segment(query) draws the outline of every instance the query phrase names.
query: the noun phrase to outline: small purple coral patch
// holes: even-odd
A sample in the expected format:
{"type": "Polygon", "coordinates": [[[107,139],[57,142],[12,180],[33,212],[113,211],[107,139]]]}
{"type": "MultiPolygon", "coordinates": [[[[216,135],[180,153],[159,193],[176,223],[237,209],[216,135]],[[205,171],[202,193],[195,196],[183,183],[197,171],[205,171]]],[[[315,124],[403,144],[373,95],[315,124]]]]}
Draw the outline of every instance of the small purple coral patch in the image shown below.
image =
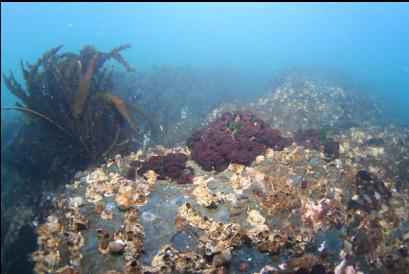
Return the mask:
{"type": "Polygon", "coordinates": [[[192,183],[194,178],[194,170],[190,167],[186,167],[186,162],[188,159],[186,155],[182,153],[171,153],[164,156],[154,156],[150,157],[147,161],[135,161],[131,163],[131,168],[128,173],[128,177],[135,177],[135,169],[138,175],[143,176],[147,171],[152,170],[159,175],[158,178],[163,180],[169,178],[176,180],[179,184],[183,184],[192,183]]]}

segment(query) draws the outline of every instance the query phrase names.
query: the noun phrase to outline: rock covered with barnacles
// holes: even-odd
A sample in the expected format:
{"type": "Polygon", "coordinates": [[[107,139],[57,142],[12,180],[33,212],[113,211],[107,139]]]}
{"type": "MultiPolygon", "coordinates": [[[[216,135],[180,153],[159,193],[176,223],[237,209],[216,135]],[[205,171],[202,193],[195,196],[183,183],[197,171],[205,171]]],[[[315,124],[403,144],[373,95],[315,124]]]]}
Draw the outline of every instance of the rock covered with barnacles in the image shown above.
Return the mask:
{"type": "Polygon", "coordinates": [[[199,177],[194,180],[195,185],[197,183],[197,187],[193,190],[192,195],[194,195],[198,204],[202,205],[208,208],[213,208],[218,206],[218,204],[223,203],[223,198],[221,194],[219,193],[212,193],[209,191],[208,184],[209,181],[213,180],[213,178],[209,178],[205,180],[203,177],[199,177]]]}
{"type": "Polygon", "coordinates": [[[151,267],[147,268],[149,272],[164,273],[199,273],[209,267],[206,261],[200,254],[192,252],[183,253],[175,249],[171,245],[167,245],[162,247],[158,254],[153,258],[151,267]]]}
{"type": "Polygon", "coordinates": [[[408,212],[409,206],[408,165],[409,130],[400,128],[365,127],[343,130],[330,136],[340,145],[337,157],[330,157],[330,148],[312,148],[296,142],[280,151],[266,149],[248,166],[232,163],[219,173],[206,171],[189,158],[190,151],[183,147],[171,149],[160,147],[112,160],[98,168],[81,172],[60,196],[55,211],[38,229],[38,250],[32,254],[36,273],[65,273],[157,273],[240,273],[244,270],[248,273],[403,273],[407,269],[409,221],[408,212]],[[145,162],[152,157],[181,153],[187,156],[185,166],[194,170],[195,178],[191,184],[178,184],[170,178],[149,170],[139,176],[136,169],[133,177],[127,176],[135,161],[145,162]]]}
{"type": "Polygon", "coordinates": [[[255,246],[262,252],[267,252],[272,254],[276,254],[281,252],[287,242],[287,234],[278,232],[273,234],[270,230],[267,225],[261,224],[249,230],[247,235],[252,241],[255,246]]]}
{"type": "MultiPolygon", "coordinates": [[[[383,110],[382,104],[374,99],[371,95],[359,90],[352,90],[319,78],[310,76],[289,76],[284,78],[261,98],[245,106],[245,109],[252,112],[267,123],[273,125],[281,131],[284,132],[288,131],[295,132],[299,129],[326,129],[330,128],[343,129],[354,127],[365,126],[376,124],[385,120],[383,110]]],[[[238,104],[225,104],[215,109],[209,116],[207,120],[210,122],[214,121],[224,112],[244,108],[238,104]]]]}

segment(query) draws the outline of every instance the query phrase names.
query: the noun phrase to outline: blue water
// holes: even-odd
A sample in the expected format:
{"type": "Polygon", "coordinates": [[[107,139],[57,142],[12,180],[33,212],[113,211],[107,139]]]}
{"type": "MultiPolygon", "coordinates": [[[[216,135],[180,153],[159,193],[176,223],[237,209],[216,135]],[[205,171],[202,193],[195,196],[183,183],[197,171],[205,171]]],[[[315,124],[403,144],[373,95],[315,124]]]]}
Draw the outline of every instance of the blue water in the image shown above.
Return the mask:
{"type": "MultiPolygon", "coordinates": [[[[217,76],[215,81],[205,87],[215,94],[214,89],[230,87],[234,94],[221,90],[234,97],[210,106],[211,96],[203,96],[208,102],[194,102],[199,105],[208,104],[210,109],[232,99],[253,100],[261,97],[273,83],[275,78],[284,72],[300,69],[307,73],[323,73],[329,80],[348,83],[361,93],[375,97],[385,108],[385,115],[391,123],[409,126],[409,3],[1,3],[1,73],[7,75],[11,69],[18,82],[24,83],[20,65],[20,59],[32,64],[47,50],[62,44],[64,48],[60,52],[77,52],[86,45],[95,45],[98,50],[106,52],[122,44],[130,43],[133,47],[122,52],[123,58],[140,72],[146,72],[155,66],[167,65],[178,68],[197,68],[199,72],[187,78],[192,81],[177,82],[170,89],[180,90],[200,82],[195,77],[207,69],[220,68],[206,75],[217,76]]],[[[16,157],[18,165],[20,154],[28,153],[23,159],[31,159],[34,163],[26,168],[36,180],[21,173],[17,178],[2,160],[2,265],[13,273],[30,273],[32,265],[22,258],[33,251],[36,240],[32,225],[26,223],[18,232],[18,241],[4,249],[4,239],[10,228],[9,222],[20,204],[31,205],[34,199],[36,205],[34,217],[50,203],[44,182],[52,154],[36,153],[36,140],[20,140],[13,143],[33,150],[28,152],[8,145],[9,158],[16,157]]],[[[2,121],[12,121],[2,128],[2,157],[4,144],[15,137],[23,116],[15,111],[1,111],[2,121]],[[9,119],[12,115],[19,119],[9,119]]],[[[10,106],[16,104],[16,98],[6,88],[2,78],[1,83],[1,106],[10,106]]],[[[185,70],[170,70],[170,81],[181,76],[185,70]]],[[[170,83],[156,79],[153,83],[160,87],[170,83]]],[[[161,100],[163,109],[168,110],[165,100],[173,100],[171,96],[161,100]]],[[[167,75],[162,69],[158,75],[167,75]]],[[[124,69],[115,62],[117,69],[124,69]]],[[[208,81],[204,75],[200,80],[208,81]]],[[[219,96],[212,101],[221,100],[219,96]]],[[[129,94],[128,98],[137,97],[129,94]]]]}
{"type": "MultiPolygon", "coordinates": [[[[13,70],[18,79],[22,79],[19,70],[20,58],[33,63],[46,49],[63,44],[66,51],[77,51],[86,44],[94,44],[101,50],[109,50],[123,43],[131,43],[133,48],[124,52],[124,57],[140,71],[159,64],[200,66],[223,65],[247,70],[249,75],[269,75],[272,79],[274,72],[293,65],[320,67],[346,75],[380,98],[398,123],[409,124],[409,3],[403,3],[258,3],[196,3],[97,3],[1,3],[1,73],[13,70]]],[[[16,99],[7,92],[2,81],[1,90],[2,105],[11,105],[16,99]]]]}

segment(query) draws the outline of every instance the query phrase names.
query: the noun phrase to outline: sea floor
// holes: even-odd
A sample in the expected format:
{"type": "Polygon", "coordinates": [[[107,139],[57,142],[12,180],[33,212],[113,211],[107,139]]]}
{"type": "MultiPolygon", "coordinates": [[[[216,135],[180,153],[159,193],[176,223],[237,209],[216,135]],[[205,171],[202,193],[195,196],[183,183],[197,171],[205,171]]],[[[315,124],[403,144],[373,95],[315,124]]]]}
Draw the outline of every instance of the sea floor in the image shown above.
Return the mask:
{"type": "Polygon", "coordinates": [[[159,146],[144,153],[140,151],[126,156],[119,155],[99,168],[78,173],[72,184],[66,186],[66,192],[55,198],[55,212],[38,229],[39,249],[32,256],[35,262],[35,271],[42,273],[109,273],[150,273],[154,272],[207,273],[224,271],[230,273],[268,273],[311,268],[318,264],[323,265],[327,272],[346,273],[404,273],[408,268],[409,218],[408,214],[409,198],[407,181],[400,179],[401,165],[407,164],[407,146],[403,143],[408,133],[397,128],[352,128],[332,137],[340,142],[340,157],[329,162],[322,151],[309,149],[293,144],[282,151],[268,150],[248,167],[232,163],[226,171],[218,173],[204,171],[192,160],[187,164],[194,169],[196,175],[193,184],[178,184],[169,180],[158,180],[153,172],[130,180],[125,177],[131,161],[147,159],[151,156],[177,152],[190,153],[186,147],[166,148],[159,146]],[[382,144],[372,142],[383,139],[382,144]]]}
{"type": "MultiPolygon", "coordinates": [[[[190,158],[186,164],[193,169],[195,176],[192,184],[180,184],[170,179],[160,180],[154,171],[128,178],[133,161],[145,161],[155,155],[166,155],[170,153],[184,153],[189,157],[191,151],[185,146],[165,147],[160,145],[144,151],[140,150],[110,159],[100,167],[79,172],[62,193],[55,193],[53,200],[55,207],[45,223],[38,225],[38,250],[30,255],[37,273],[317,273],[408,273],[409,265],[409,128],[375,124],[377,107],[356,103],[341,89],[328,89],[324,96],[316,83],[306,80],[300,88],[297,83],[284,85],[269,98],[263,98],[248,106],[255,114],[273,125],[278,125],[284,136],[289,136],[303,123],[316,128],[323,124],[330,125],[330,138],[339,144],[339,156],[327,157],[322,145],[314,149],[294,143],[279,151],[268,149],[249,166],[231,164],[222,172],[205,171],[190,158]],[[337,108],[349,101],[354,109],[337,108]],[[291,91],[298,88],[304,89],[304,94],[291,91]],[[358,118],[360,112],[373,118],[358,118]],[[287,109],[279,109],[279,103],[287,105],[287,109]],[[366,119],[367,123],[360,123],[360,119],[366,119]],[[317,108],[310,113],[311,105],[317,108]]],[[[214,111],[208,118],[213,120],[229,106],[214,111]]]]}

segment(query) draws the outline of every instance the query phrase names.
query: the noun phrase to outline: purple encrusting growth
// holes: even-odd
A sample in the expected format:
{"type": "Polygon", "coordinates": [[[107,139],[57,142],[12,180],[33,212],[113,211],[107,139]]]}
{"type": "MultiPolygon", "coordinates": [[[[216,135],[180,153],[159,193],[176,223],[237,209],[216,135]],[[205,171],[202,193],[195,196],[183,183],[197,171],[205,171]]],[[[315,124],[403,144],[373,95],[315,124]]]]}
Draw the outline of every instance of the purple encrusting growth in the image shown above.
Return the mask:
{"type": "Polygon", "coordinates": [[[138,175],[143,176],[147,171],[152,170],[159,175],[158,179],[164,180],[168,177],[175,180],[180,184],[192,183],[194,176],[194,170],[190,167],[186,167],[186,162],[188,159],[186,155],[182,153],[171,153],[164,156],[154,156],[150,157],[147,161],[135,161],[131,163],[131,168],[128,172],[128,178],[132,179],[136,176],[135,171],[138,175]]]}
{"type": "Polygon", "coordinates": [[[291,139],[281,137],[280,131],[271,127],[263,121],[250,112],[241,112],[235,113],[225,112],[222,116],[209,126],[195,131],[188,140],[187,144],[191,152],[191,158],[201,166],[204,170],[209,171],[213,170],[220,172],[226,169],[230,163],[236,163],[246,165],[250,165],[258,155],[264,154],[265,150],[269,147],[275,150],[281,150],[292,143],[291,139]]]}

